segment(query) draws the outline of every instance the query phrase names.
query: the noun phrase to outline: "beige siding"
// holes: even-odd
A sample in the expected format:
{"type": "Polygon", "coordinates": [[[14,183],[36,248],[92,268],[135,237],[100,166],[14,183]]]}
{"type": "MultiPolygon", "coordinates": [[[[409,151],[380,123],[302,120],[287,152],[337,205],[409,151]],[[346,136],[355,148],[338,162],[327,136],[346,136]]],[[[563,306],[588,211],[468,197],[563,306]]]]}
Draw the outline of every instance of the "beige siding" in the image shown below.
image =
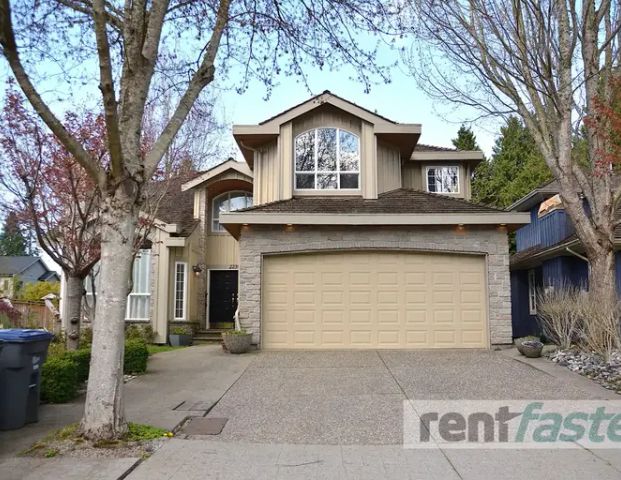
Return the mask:
{"type": "Polygon", "coordinates": [[[281,173],[280,162],[280,158],[278,154],[278,142],[274,141],[269,143],[262,147],[260,151],[255,152],[254,173],[255,173],[253,198],[256,205],[275,201],[280,199],[280,177],[281,173]]]}
{"type": "MultiPolygon", "coordinates": [[[[427,187],[426,182],[426,171],[427,167],[440,166],[459,166],[459,193],[450,195],[459,198],[471,199],[471,172],[469,167],[466,163],[456,162],[436,162],[432,163],[410,162],[402,167],[401,173],[402,183],[403,187],[426,191],[427,187]]],[[[381,176],[381,168],[380,173],[381,176]]]]}
{"type": "Polygon", "coordinates": [[[390,191],[401,187],[401,166],[400,155],[398,149],[382,142],[377,142],[377,171],[378,193],[390,191]]]}
{"type": "Polygon", "coordinates": [[[402,184],[404,188],[410,188],[418,190],[423,190],[422,177],[421,168],[419,164],[415,163],[407,163],[402,168],[402,184]]]}
{"type": "Polygon", "coordinates": [[[361,178],[362,196],[366,199],[376,199],[378,191],[377,170],[377,151],[376,138],[374,134],[373,127],[370,123],[363,122],[361,134],[361,178]]]}
{"type": "Polygon", "coordinates": [[[239,261],[239,250],[238,243],[233,237],[226,233],[222,234],[207,235],[205,262],[207,266],[225,266],[238,265],[239,261]]]}
{"type": "Polygon", "coordinates": [[[331,106],[326,106],[314,110],[303,116],[296,118],[293,122],[292,134],[294,139],[298,135],[308,130],[320,127],[333,127],[347,130],[359,136],[361,133],[361,119],[343,111],[331,106]]]}

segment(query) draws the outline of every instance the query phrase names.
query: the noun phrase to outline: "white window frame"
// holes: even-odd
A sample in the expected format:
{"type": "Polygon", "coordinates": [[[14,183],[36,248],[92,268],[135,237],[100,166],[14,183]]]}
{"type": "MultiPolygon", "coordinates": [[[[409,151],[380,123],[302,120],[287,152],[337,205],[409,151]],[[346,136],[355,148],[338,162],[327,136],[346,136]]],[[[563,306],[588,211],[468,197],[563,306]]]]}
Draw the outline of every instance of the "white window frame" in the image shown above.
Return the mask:
{"type": "Polygon", "coordinates": [[[317,127],[300,133],[294,138],[293,147],[293,181],[294,191],[299,192],[359,192],[361,189],[361,159],[360,136],[348,130],[336,127],[317,127]],[[336,130],[336,170],[318,170],[318,131],[323,129],[332,129],[336,130]],[[355,137],[357,141],[357,148],[358,166],[357,170],[340,170],[340,131],[345,132],[355,137]],[[314,149],[313,154],[314,166],[314,170],[303,171],[297,170],[296,147],[297,141],[299,137],[313,131],[314,137],[314,149]],[[333,189],[323,189],[317,188],[317,179],[319,175],[336,175],[337,183],[337,188],[333,189]],[[358,188],[340,188],[340,173],[345,174],[356,174],[358,177],[358,188]],[[297,174],[314,175],[314,188],[297,188],[297,174]]]}
{"type": "Polygon", "coordinates": [[[433,193],[445,195],[460,195],[460,167],[455,165],[441,165],[435,166],[431,165],[425,167],[425,179],[424,177],[426,192],[433,193]],[[456,181],[457,190],[454,192],[437,192],[439,191],[432,192],[429,188],[429,169],[442,169],[447,168],[456,169],[457,173],[457,183],[456,181]]]}
{"type": "Polygon", "coordinates": [[[536,270],[532,269],[527,271],[528,283],[528,290],[529,312],[530,315],[537,315],[537,301],[536,280],[536,276],[535,271],[536,270]]]}
{"type": "MultiPolygon", "coordinates": [[[[148,292],[130,292],[127,297],[126,306],[126,310],[125,321],[149,321],[151,316],[150,300],[151,294],[150,287],[148,292]],[[131,297],[147,297],[149,306],[148,310],[148,314],[146,318],[137,317],[135,318],[130,317],[131,305],[131,297]]],[[[143,255],[147,255],[149,257],[149,261],[145,264],[147,265],[146,269],[147,285],[150,286],[151,282],[152,269],[151,254],[152,253],[150,249],[142,249],[137,252],[136,257],[143,255]]],[[[134,284],[133,273],[133,266],[132,269],[132,284],[134,284]]]]}
{"type": "Polygon", "coordinates": [[[176,261],[174,269],[174,276],[173,287],[174,291],[173,300],[173,316],[174,320],[179,321],[185,321],[187,318],[187,304],[188,282],[188,263],[181,261],[176,261]],[[181,300],[178,296],[179,292],[177,287],[178,283],[177,275],[179,266],[183,266],[183,286],[182,297],[181,300]],[[182,301],[182,316],[177,316],[177,303],[179,299],[182,301]]]}
{"type": "Polygon", "coordinates": [[[221,225],[219,221],[219,216],[220,212],[216,210],[216,202],[222,198],[226,197],[230,204],[231,197],[237,197],[242,195],[247,199],[251,199],[251,205],[253,205],[253,193],[241,190],[232,190],[234,191],[225,192],[215,197],[211,200],[211,208],[210,231],[213,233],[226,233],[226,231],[221,225]],[[214,228],[214,222],[217,221],[219,227],[218,229],[214,228]]]}

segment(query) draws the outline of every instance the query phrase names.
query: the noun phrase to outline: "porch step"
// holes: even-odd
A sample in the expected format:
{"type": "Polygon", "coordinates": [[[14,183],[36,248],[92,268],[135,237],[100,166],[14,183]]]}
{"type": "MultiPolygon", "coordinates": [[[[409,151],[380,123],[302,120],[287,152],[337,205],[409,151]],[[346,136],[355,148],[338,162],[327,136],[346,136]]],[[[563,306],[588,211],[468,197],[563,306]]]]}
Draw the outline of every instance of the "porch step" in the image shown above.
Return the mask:
{"type": "Polygon", "coordinates": [[[193,337],[194,343],[219,343],[222,339],[221,334],[232,329],[225,328],[214,328],[212,329],[205,329],[196,331],[193,337]]]}

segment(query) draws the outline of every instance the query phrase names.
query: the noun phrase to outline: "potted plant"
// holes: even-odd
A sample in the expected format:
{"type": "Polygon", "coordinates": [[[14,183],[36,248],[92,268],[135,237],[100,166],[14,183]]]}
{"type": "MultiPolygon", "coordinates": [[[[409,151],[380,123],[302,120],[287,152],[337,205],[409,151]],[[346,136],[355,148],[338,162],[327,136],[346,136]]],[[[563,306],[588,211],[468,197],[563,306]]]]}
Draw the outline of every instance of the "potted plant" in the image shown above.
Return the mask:
{"type": "Polygon", "coordinates": [[[529,358],[537,358],[541,356],[542,351],[543,347],[543,343],[539,341],[535,340],[528,340],[520,343],[517,348],[520,353],[529,358]]]}
{"type": "Polygon", "coordinates": [[[192,331],[190,327],[186,326],[171,326],[169,333],[169,342],[171,346],[175,347],[184,346],[188,346],[192,345],[193,341],[192,331]]]}
{"type": "Polygon", "coordinates": [[[252,333],[247,332],[245,329],[236,329],[228,331],[222,333],[222,337],[225,348],[231,353],[235,354],[239,354],[247,352],[250,349],[252,340],[252,333]]]}

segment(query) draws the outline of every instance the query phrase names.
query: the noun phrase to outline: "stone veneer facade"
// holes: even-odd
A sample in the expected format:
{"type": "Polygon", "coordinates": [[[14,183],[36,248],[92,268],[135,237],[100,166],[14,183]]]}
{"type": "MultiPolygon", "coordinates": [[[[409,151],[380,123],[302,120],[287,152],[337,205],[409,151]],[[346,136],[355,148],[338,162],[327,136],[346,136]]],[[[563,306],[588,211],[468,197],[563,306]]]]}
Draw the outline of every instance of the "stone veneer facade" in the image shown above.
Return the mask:
{"type": "Polygon", "coordinates": [[[240,289],[239,293],[241,326],[253,333],[253,342],[260,344],[262,259],[264,255],[289,252],[313,252],[343,250],[402,250],[436,252],[477,253],[486,255],[489,300],[488,305],[491,344],[506,344],[512,341],[508,239],[506,230],[498,228],[468,227],[463,231],[444,227],[383,227],[299,226],[293,227],[252,225],[243,227],[240,238],[240,289]]]}

